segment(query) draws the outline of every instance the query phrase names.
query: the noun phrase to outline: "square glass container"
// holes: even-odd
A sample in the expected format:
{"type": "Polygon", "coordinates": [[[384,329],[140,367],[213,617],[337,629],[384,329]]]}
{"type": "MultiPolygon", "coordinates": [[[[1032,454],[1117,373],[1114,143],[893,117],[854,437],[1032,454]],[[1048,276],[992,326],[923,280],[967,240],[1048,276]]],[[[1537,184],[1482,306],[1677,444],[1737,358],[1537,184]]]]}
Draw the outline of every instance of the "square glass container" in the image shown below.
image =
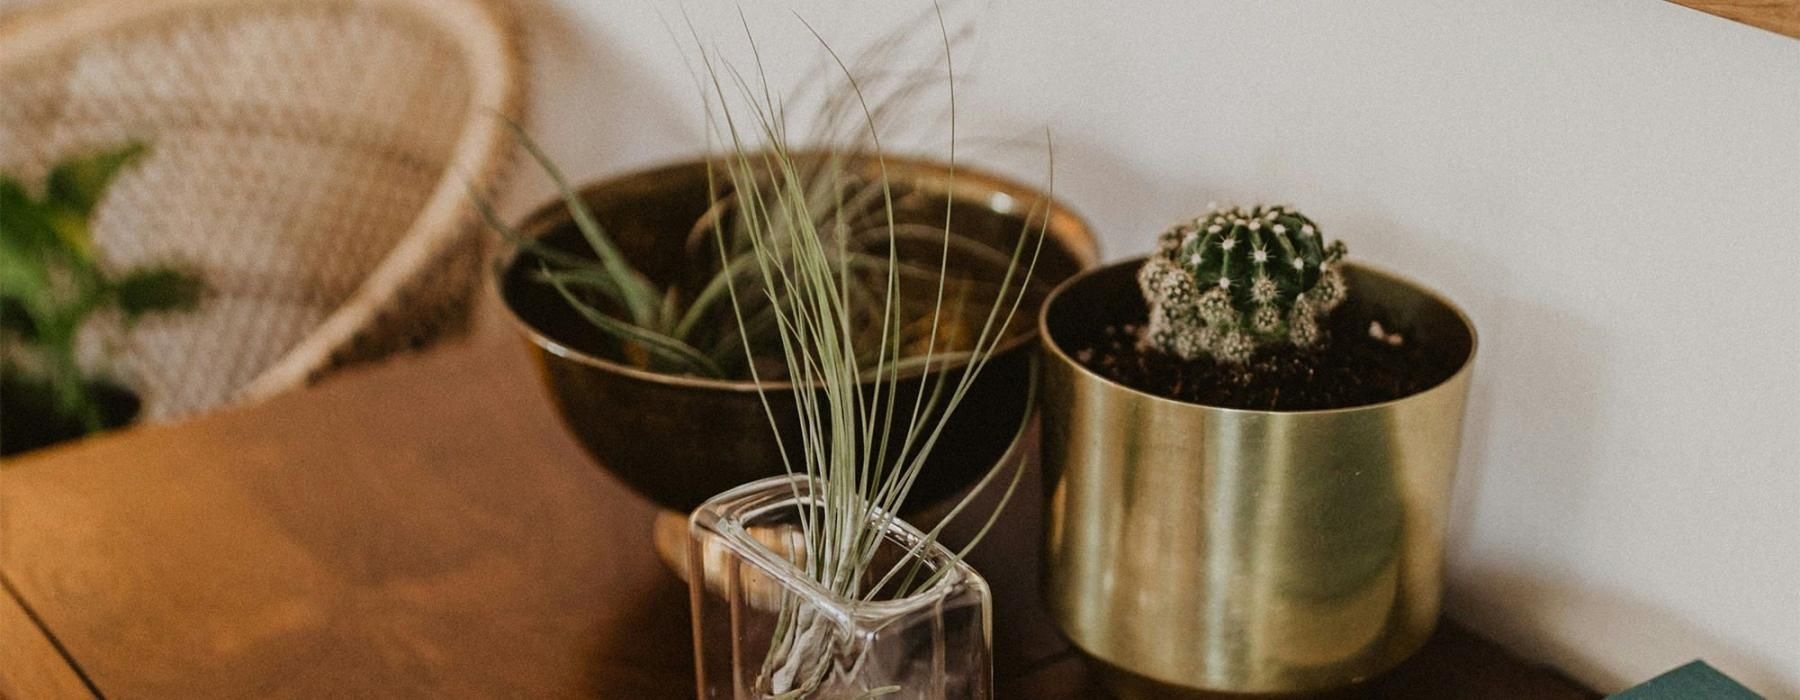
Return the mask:
{"type": "Polygon", "coordinates": [[[784,476],[757,481],[719,495],[699,507],[690,518],[689,576],[699,695],[703,699],[827,698],[960,699],[991,698],[991,600],[988,585],[975,571],[936,541],[917,548],[926,536],[907,523],[870,508],[871,522],[886,524],[859,588],[871,588],[895,564],[918,565],[918,579],[930,584],[906,596],[845,597],[816,582],[805,572],[807,541],[801,518],[806,509],[818,509],[813,482],[802,476],[784,476]]]}

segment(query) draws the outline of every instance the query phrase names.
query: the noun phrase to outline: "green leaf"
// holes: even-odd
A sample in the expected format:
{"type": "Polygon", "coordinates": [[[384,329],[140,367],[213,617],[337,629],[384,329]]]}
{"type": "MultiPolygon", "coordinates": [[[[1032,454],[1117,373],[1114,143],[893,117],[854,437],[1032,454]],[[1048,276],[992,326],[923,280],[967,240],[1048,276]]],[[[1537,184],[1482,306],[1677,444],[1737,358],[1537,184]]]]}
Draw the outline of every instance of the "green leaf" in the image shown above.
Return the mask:
{"type": "Polygon", "coordinates": [[[119,147],[65,160],[53,168],[46,180],[46,201],[69,209],[83,216],[91,215],[101,199],[106,189],[124,167],[136,160],[148,151],[147,145],[138,141],[131,141],[119,147]]]}
{"type": "Polygon", "coordinates": [[[34,340],[38,336],[36,324],[22,300],[9,296],[0,298],[0,332],[16,334],[19,339],[26,341],[34,340]]]}
{"type": "Polygon", "coordinates": [[[68,262],[75,266],[92,270],[98,266],[97,256],[91,233],[88,216],[66,208],[52,207],[43,212],[45,223],[53,233],[54,239],[60,243],[60,248],[68,262]]]}
{"type": "Polygon", "coordinates": [[[32,310],[44,309],[53,302],[48,274],[40,262],[8,250],[0,251],[0,298],[14,300],[32,310]]]}
{"type": "Polygon", "coordinates": [[[60,252],[57,236],[44,217],[41,205],[29,197],[15,180],[0,175],[0,297],[16,301],[33,310],[45,308],[51,303],[49,263],[51,258],[60,252]]]}
{"type": "Polygon", "coordinates": [[[601,226],[589,207],[550,158],[516,121],[500,116],[501,120],[511,131],[520,144],[555,184],[574,222],[606,270],[615,278],[618,297],[634,322],[642,327],[655,326],[659,296],[646,277],[631,266],[601,226]]]}
{"type": "Polygon", "coordinates": [[[148,314],[191,310],[197,306],[206,288],[204,283],[198,276],[179,268],[163,266],[141,268],[128,272],[115,283],[112,290],[119,307],[129,322],[148,314]]]}
{"type": "Polygon", "coordinates": [[[0,176],[0,248],[9,254],[34,255],[57,244],[57,237],[47,217],[46,208],[27,193],[19,182],[9,177],[0,176]]]}
{"type": "Polygon", "coordinates": [[[616,280],[603,270],[595,269],[581,269],[563,270],[541,269],[532,277],[539,282],[554,284],[558,283],[571,287],[593,289],[610,298],[615,298],[617,291],[616,280]]]}
{"type": "Polygon", "coordinates": [[[561,279],[543,269],[544,277],[574,309],[599,330],[619,340],[634,342],[651,354],[707,377],[722,377],[721,369],[702,353],[681,341],[606,315],[578,298],[561,279]]]}

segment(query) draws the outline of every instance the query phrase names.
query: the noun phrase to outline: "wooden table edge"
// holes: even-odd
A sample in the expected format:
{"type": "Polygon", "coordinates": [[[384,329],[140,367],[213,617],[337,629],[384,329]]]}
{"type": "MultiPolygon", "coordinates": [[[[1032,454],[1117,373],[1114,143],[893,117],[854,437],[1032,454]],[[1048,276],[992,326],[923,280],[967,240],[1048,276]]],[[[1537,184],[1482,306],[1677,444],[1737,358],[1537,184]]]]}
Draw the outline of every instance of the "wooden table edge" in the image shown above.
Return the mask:
{"type": "Polygon", "coordinates": [[[95,698],[99,695],[16,593],[0,571],[0,649],[6,650],[0,665],[0,698],[24,700],[32,699],[95,698]]]}

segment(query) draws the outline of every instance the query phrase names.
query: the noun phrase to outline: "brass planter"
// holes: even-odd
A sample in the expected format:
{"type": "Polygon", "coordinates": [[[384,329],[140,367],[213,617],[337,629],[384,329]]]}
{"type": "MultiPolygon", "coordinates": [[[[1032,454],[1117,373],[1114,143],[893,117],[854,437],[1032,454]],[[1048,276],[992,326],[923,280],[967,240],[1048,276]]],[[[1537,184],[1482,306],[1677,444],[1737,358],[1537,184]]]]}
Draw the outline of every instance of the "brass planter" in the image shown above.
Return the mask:
{"type": "Polygon", "coordinates": [[[1432,633],[1440,610],[1445,522],[1476,338],[1469,319],[1448,301],[1399,277],[1357,265],[1346,266],[1351,290],[1463,358],[1454,375],[1427,390],[1389,402],[1332,410],[1281,412],[1222,409],[1161,398],[1107,380],[1076,363],[1063,344],[1106,323],[1145,317],[1132,260],[1095,270],[1065,282],[1044,305],[1039,329],[1046,358],[1043,418],[1047,505],[1045,553],[1046,598],[1053,617],[1076,646],[1099,664],[1115,691],[1126,698],[1311,692],[1349,685],[1388,670],[1418,649],[1432,633]]]}
{"type": "MultiPolygon", "coordinates": [[[[551,287],[529,279],[528,256],[503,259],[495,284],[518,329],[531,345],[541,375],[567,428],[601,466],[659,505],[686,513],[712,496],[745,483],[782,474],[782,458],[754,383],[660,374],[613,361],[592,351],[605,341],[551,287]]],[[[1036,335],[1030,321],[1037,306],[1028,302],[948,426],[908,500],[926,504],[971,484],[1001,456],[1025,411],[1036,335]]],[[[683,260],[682,246],[695,223],[711,206],[705,162],[688,161],[595,183],[580,194],[632,264],[660,285],[673,278],[683,260]]],[[[888,156],[885,167],[892,182],[925,196],[941,221],[945,197],[954,201],[957,231],[990,242],[1015,241],[1029,209],[1044,199],[1037,190],[958,165],[954,177],[939,163],[888,156]]],[[[1096,263],[1098,254],[1091,231],[1073,212],[1053,203],[1049,215],[1049,237],[1036,273],[1050,286],[1096,263]]],[[[526,218],[519,231],[569,252],[589,254],[561,201],[556,199],[526,218]]],[[[792,395],[779,389],[769,396],[785,445],[800,445],[792,395]]],[[[962,364],[953,363],[928,375],[902,373],[900,389],[907,396],[940,371],[961,372],[962,364]]]]}

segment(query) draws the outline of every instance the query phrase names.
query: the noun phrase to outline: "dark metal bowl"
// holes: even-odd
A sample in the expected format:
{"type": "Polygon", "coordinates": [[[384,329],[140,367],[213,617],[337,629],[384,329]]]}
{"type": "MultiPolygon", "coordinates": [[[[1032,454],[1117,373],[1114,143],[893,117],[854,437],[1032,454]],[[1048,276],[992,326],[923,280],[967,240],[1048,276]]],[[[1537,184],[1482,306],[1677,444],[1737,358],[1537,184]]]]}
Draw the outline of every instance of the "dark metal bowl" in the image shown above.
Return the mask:
{"type": "MultiPolygon", "coordinates": [[[[641,494],[663,506],[688,511],[715,494],[744,483],[783,472],[781,453],[754,383],[652,373],[598,355],[607,342],[550,287],[529,278],[535,258],[523,252],[502,261],[496,287],[526,340],[565,424],[597,462],[641,494]]],[[[1035,341],[1033,323],[1042,294],[1022,304],[1003,342],[951,418],[908,499],[913,505],[931,504],[973,483],[1002,456],[1025,415],[1035,341]]],[[[677,271],[689,231],[710,206],[705,162],[688,161],[587,185],[580,194],[629,260],[655,282],[666,283],[677,271]]],[[[952,178],[943,164],[888,156],[885,167],[892,182],[934,199],[939,212],[946,197],[954,203],[957,232],[1010,248],[1031,209],[1045,198],[1041,191],[958,165],[952,178]]],[[[1090,230],[1075,214],[1052,202],[1049,215],[1049,237],[1034,275],[1049,287],[1098,262],[1097,246],[1090,230]]],[[[569,252],[588,253],[560,199],[538,209],[518,228],[522,233],[569,252]]],[[[798,426],[789,384],[768,395],[784,445],[798,444],[798,426]]],[[[940,371],[962,372],[960,362],[927,374],[901,374],[899,396],[910,396],[940,371]]]]}

